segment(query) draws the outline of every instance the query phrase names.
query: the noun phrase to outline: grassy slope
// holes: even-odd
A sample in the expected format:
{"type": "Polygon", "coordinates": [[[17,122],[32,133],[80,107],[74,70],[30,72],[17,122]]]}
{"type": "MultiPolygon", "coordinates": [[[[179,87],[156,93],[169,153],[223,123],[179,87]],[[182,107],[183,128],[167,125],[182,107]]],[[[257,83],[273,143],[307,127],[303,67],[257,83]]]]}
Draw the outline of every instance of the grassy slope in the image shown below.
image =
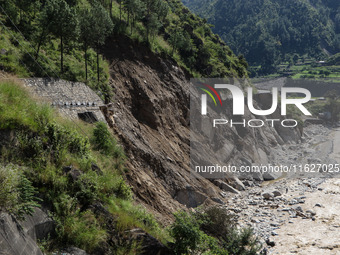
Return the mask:
{"type": "MultiPolygon", "coordinates": [[[[46,249],[52,249],[62,245],[75,245],[90,252],[102,246],[109,237],[111,229],[107,229],[107,220],[90,209],[91,204],[100,202],[110,213],[115,220],[115,229],[120,233],[135,227],[140,227],[162,240],[166,242],[166,236],[152,216],[141,207],[133,205],[130,188],[126,185],[121,175],[121,171],[125,171],[124,166],[124,154],[107,130],[108,137],[99,137],[94,134],[95,127],[78,122],[76,129],[74,123],[62,119],[48,106],[34,101],[27,91],[14,81],[0,81],[0,132],[12,131],[14,135],[13,139],[17,142],[3,145],[0,154],[0,164],[2,171],[15,173],[14,178],[8,179],[6,175],[0,175],[0,187],[4,184],[11,184],[15,192],[19,194],[20,185],[14,181],[22,175],[29,180],[37,192],[37,196],[42,199],[41,203],[50,205],[52,214],[57,224],[57,239],[43,241],[46,249]],[[72,180],[63,170],[63,166],[71,166],[83,172],[78,180],[72,180]],[[98,165],[103,173],[93,170],[92,164],[98,165]]],[[[24,201],[20,200],[20,196],[11,196],[3,195],[0,191],[0,209],[19,215],[24,201]]],[[[120,246],[114,248],[110,247],[113,252],[119,254],[132,248],[120,246]]],[[[105,131],[105,126],[97,127],[105,131]]]]}

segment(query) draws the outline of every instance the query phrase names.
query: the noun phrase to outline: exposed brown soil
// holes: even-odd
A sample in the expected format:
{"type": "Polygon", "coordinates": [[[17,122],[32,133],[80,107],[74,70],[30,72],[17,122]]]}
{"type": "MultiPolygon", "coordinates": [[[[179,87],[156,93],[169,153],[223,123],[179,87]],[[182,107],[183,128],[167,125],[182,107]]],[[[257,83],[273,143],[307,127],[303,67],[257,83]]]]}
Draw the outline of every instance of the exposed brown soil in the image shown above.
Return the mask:
{"type": "Polygon", "coordinates": [[[184,72],[170,60],[163,60],[154,54],[145,46],[131,42],[128,38],[113,39],[108,43],[109,47],[103,49],[104,56],[110,61],[111,84],[115,93],[114,105],[115,113],[114,118],[115,122],[114,131],[123,145],[128,158],[128,166],[127,179],[133,189],[138,201],[155,213],[166,223],[171,220],[173,211],[186,208],[178,200],[189,206],[197,206],[197,203],[209,202],[206,195],[216,196],[217,188],[210,182],[206,180],[191,179],[189,171],[189,97],[188,80],[184,72]]]}

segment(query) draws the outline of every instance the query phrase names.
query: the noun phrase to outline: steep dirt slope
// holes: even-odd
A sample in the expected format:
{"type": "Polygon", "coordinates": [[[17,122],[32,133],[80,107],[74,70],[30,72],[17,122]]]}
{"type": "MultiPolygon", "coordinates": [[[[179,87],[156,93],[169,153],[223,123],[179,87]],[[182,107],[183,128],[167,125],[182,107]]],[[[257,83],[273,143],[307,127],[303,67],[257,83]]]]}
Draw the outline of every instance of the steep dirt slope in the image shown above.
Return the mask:
{"type": "Polygon", "coordinates": [[[115,96],[114,104],[115,114],[114,118],[115,122],[114,130],[124,147],[128,158],[128,166],[127,179],[132,186],[138,200],[152,210],[170,218],[173,211],[183,208],[182,204],[178,202],[176,198],[189,206],[196,206],[206,200],[206,193],[215,196],[216,187],[206,180],[190,180],[189,167],[189,96],[188,92],[189,84],[182,70],[169,61],[164,61],[150,52],[145,46],[134,44],[127,38],[120,38],[116,40],[112,39],[103,53],[110,62],[111,83],[114,88],[115,96]],[[191,197],[182,197],[190,194],[191,197]]]}
{"type": "MultiPolygon", "coordinates": [[[[106,45],[110,45],[103,49],[103,53],[110,63],[111,84],[115,91],[114,110],[114,116],[115,124],[113,129],[125,149],[128,159],[128,166],[129,170],[126,174],[128,180],[132,187],[138,201],[166,221],[171,220],[172,212],[185,207],[195,207],[203,203],[211,203],[223,200],[220,189],[208,180],[192,178],[189,168],[190,143],[189,138],[189,85],[188,76],[170,60],[166,60],[152,53],[145,46],[132,42],[129,38],[111,38],[106,45]]],[[[242,163],[244,158],[248,162],[259,162],[266,159],[271,147],[283,143],[273,127],[259,131],[240,129],[229,129],[227,136],[231,139],[226,141],[232,149],[230,154],[232,163],[242,163]]]]}

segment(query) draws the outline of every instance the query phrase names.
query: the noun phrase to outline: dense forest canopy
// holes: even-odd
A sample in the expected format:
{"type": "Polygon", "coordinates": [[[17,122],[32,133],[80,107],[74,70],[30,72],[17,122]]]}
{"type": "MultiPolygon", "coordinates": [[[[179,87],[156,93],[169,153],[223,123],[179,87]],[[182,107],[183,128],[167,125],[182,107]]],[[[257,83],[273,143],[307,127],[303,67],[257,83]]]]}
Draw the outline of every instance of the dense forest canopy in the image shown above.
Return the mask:
{"type": "Polygon", "coordinates": [[[340,0],[334,0],[241,0],[182,0],[186,5],[195,12],[208,19],[208,21],[214,25],[213,31],[220,35],[232,49],[238,54],[243,54],[250,65],[261,65],[264,73],[273,72],[279,63],[285,61],[295,55],[301,56],[305,55],[312,58],[321,59],[340,51],[340,0]]]}

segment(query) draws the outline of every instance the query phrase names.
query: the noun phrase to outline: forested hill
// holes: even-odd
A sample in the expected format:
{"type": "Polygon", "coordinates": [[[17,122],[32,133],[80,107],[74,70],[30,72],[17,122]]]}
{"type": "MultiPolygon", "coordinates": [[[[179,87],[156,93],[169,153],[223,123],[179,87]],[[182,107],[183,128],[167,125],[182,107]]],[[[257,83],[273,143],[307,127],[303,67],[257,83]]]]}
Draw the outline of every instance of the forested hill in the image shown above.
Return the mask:
{"type": "Polygon", "coordinates": [[[1,33],[0,44],[1,49],[5,49],[7,53],[0,56],[0,69],[18,74],[22,76],[56,76],[55,73],[68,80],[95,81],[103,81],[107,78],[96,74],[96,62],[95,52],[99,53],[108,36],[126,35],[136,41],[149,45],[154,52],[162,54],[163,58],[172,58],[193,75],[210,77],[237,76],[247,76],[247,64],[243,58],[239,59],[221,39],[211,31],[209,24],[203,19],[193,14],[178,0],[59,0],[0,0],[0,29],[1,33]],[[80,68],[84,52],[85,56],[87,69],[80,68]],[[54,63],[46,65],[42,58],[50,58],[54,63]],[[38,65],[32,65],[31,55],[33,56],[38,65]],[[39,66],[43,67],[47,71],[42,73],[39,66]],[[55,64],[59,64],[60,70],[56,70],[55,64]]]}
{"type": "Polygon", "coordinates": [[[193,11],[208,19],[208,22],[214,25],[213,31],[219,34],[237,54],[243,54],[250,65],[262,65],[262,72],[272,72],[275,66],[280,62],[289,59],[295,54],[302,56],[306,54],[310,57],[318,59],[325,58],[324,54],[333,54],[340,51],[340,0],[334,0],[223,0],[183,0],[184,4],[188,6],[193,11]]]}

